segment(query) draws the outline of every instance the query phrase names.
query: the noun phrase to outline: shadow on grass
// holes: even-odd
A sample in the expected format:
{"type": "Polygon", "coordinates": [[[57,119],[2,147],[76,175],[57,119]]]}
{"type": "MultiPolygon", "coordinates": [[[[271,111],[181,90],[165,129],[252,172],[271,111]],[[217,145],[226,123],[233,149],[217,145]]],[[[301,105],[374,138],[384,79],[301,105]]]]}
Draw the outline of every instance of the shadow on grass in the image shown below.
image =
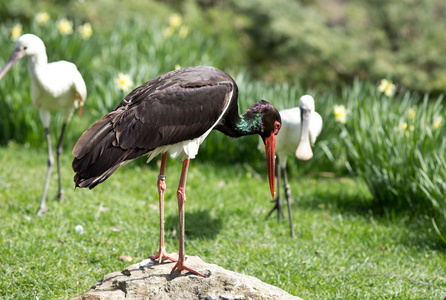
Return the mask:
{"type": "MultiPolygon", "coordinates": [[[[209,210],[199,210],[191,212],[185,212],[185,233],[188,239],[212,239],[221,231],[222,227],[222,220],[220,217],[212,215],[209,210]]],[[[165,221],[165,226],[167,230],[178,230],[178,215],[169,215],[165,221]]]]}
{"type": "Polygon", "coordinates": [[[441,239],[434,229],[431,218],[435,217],[435,212],[424,207],[404,205],[391,205],[386,203],[375,201],[372,196],[364,186],[356,186],[352,180],[346,180],[344,184],[342,179],[331,179],[327,180],[318,180],[310,192],[302,193],[292,193],[294,201],[293,200],[292,209],[297,209],[315,211],[319,210],[331,216],[340,214],[344,217],[360,217],[372,224],[374,222],[385,226],[392,227],[405,228],[405,230],[395,230],[395,239],[402,244],[422,250],[424,246],[434,250],[446,251],[446,245],[441,239]],[[331,181],[335,181],[341,187],[337,189],[330,187],[331,181]]]}

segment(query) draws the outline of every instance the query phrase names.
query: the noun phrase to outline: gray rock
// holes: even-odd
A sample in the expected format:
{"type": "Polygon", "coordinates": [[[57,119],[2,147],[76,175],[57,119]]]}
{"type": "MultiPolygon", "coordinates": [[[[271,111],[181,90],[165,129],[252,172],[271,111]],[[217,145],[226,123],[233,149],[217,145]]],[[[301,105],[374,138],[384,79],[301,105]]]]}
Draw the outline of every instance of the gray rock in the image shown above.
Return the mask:
{"type": "Polygon", "coordinates": [[[301,298],[293,296],[278,288],[263,282],[256,278],[226,270],[216,265],[204,263],[199,257],[188,256],[187,265],[210,277],[204,278],[186,272],[169,274],[175,263],[165,262],[161,264],[150,259],[132,265],[123,271],[114,272],[107,275],[98,283],[91,288],[86,294],[75,297],[70,300],[141,300],[145,299],[164,300],[268,300],[302,300],[301,298]]]}

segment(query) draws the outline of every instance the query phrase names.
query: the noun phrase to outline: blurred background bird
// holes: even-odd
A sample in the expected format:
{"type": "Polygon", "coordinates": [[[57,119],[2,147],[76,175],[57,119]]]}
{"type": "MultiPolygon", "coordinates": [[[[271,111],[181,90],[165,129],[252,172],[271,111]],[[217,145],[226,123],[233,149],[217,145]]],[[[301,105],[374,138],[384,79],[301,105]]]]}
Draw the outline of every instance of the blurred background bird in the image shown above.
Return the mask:
{"type": "Polygon", "coordinates": [[[79,113],[82,114],[82,107],[86,99],[87,92],[85,83],[75,64],[65,61],[60,61],[48,63],[45,45],[41,39],[35,35],[31,34],[24,34],[18,38],[15,48],[9,60],[0,72],[0,79],[5,75],[15,62],[26,56],[28,59],[28,70],[31,80],[31,99],[34,106],[39,110],[40,118],[43,124],[46,136],[48,156],[48,167],[43,191],[37,215],[41,215],[47,211],[46,200],[52,169],[54,164],[49,127],[51,116],[50,112],[54,110],[63,110],[63,123],[56,148],[58,172],[58,190],[57,199],[63,199],[63,190],[61,180],[60,157],[62,150],[63,137],[65,132],[66,126],[72,115],[76,107],[79,107],[79,113]]]}

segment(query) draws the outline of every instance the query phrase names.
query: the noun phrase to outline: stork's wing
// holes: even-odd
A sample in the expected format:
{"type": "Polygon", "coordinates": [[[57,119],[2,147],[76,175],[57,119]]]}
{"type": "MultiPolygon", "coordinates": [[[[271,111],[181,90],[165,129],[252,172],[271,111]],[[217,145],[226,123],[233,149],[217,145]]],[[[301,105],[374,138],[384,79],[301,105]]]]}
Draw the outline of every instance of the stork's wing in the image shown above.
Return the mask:
{"type": "Polygon", "coordinates": [[[201,81],[199,86],[195,84],[183,85],[171,85],[160,90],[155,88],[158,86],[151,81],[136,89],[123,100],[113,111],[106,115],[83,134],[76,144],[73,150],[74,159],[73,164],[73,169],[77,174],[77,182],[86,181],[90,178],[93,182],[100,183],[113,173],[124,161],[134,159],[149,152],[158,147],[174,144],[199,137],[211,128],[218,120],[228,103],[232,88],[232,84],[228,82],[215,83],[215,81],[207,82],[201,81]],[[110,171],[112,172],[99,182],[95,181],[95,177],[101,176],[110,171]]]}

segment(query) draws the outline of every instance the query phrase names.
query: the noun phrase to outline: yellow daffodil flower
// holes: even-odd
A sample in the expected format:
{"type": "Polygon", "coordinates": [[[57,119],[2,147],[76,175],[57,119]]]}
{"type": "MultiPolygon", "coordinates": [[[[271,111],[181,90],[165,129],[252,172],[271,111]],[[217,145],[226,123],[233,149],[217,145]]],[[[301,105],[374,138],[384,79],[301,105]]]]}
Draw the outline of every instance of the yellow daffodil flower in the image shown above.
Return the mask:
{"type": "Polygon", "coordinates": [[[68,35],[73,33],[73,23],[65,18],[62,18],[57,22],[57,26],[59,30],[59,32],[63,35],[68,35]]]}
{"type": "Polygon", "coordinates": [[[171,37],[175,31],[175,28],[174,28],[170,26],[164,30],[164,37],[167,38],[171,37]]]}
{"type": "Polygon", "coordinates": [[[49,21],[50,17],[48,13],[46,12],[41,12],[37,14],[35,18],[38,24],[41,25],[45,24],[49,21]]]}
{"type": "Polygon", "coordinates": [[[178,28],[182,23],[182,18],[179,14],[173,13],[175,14],[170,15],[169,20],[169,26],[174,28],[172,29],[174,29],[178,28]]]}
{"type": "Polygon", "coordinates": [[[411,108],[410,108],[408,112],[408,119],[410,120],[415,118],[416,113],[415,109],[411,108]]]}
{"type": "Polygon", "coordinates": [[[409,137],[409,135],[410,131],[414,131],[415,128],[414,125],[410,125],[410,126],[405,122],[401,121],[399,124],[399,126],[394,129],[402,133],[407,137],[409,137]]]}
{"type": "Polygon", "coordinates": [[[344,105],[334,105],[334,113],[335,119],[336,121],[341,123],[344,124],[346,123],[346,117],[349,112],[345,107],[344,105]]]}
{"type": "Polygon", "coordinates": [[[379,86],[378,87],[378,91],[379,91],[390,97],[391,96],[394,94],[396,88],[394,84],[390,81],[385,79],[382,79],[379,86]]]}
{"type": "Polygon", "coordinates": [[[83,39],[86,40],[90,38],[92,34],[93,33],[92,28],[90,23],[85,23],[84,25],[80,26],[78,30],[80,33],[83,39]]]}
{"type": "Polygon", "coordinates": [[[16,41],[22,34],[22,26],[21,24],[17,24],[12,28],[11,32],[11,36],[12,40],[16,41]]]}
{"type": "Polygon", "coordinates": [[[118,73],[118,78],[115,79],[115,84],[116,82],[117,87],[123,91],[128,91],[129,89],[133,87],[134,83],[133,82],[128,74],[118,73]]]}
{"type": "Polygon", "coordinates": [[[437,129],[439,128],[443,121],[443,118],[440,116],[438,116],[434,121],[434,128],[437,129]]]}
{"type": "Polygon", "coordinates": [[[399,128],[403,130],[403,131],[407,129],[408,125],[406,122],[401,122],[399,128]]]}

